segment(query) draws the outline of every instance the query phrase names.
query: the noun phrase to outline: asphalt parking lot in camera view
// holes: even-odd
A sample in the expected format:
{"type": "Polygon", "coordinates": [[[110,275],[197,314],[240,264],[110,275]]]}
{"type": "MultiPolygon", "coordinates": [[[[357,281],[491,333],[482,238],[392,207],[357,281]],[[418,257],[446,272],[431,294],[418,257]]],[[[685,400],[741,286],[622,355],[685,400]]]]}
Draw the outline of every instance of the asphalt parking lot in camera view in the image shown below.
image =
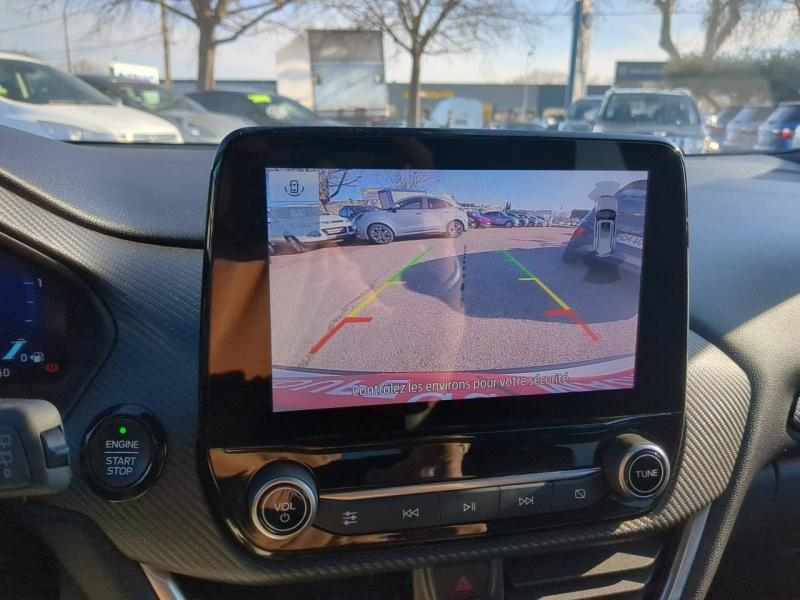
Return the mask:
{"type": "Polygon", "coordinates": [[[355,243],[317,248],[305,253],[273,255],[270,267],[273,353],[273,365],[316,369],[373,372],[451,371],[509,369],[571,364],[633,354],[636,336],[639,275],[615,268],[562,262],[561,254],[574,229],[558,227],[469,230],[459,238],[425,237],[402,239],[384,246],[355,243]]]}

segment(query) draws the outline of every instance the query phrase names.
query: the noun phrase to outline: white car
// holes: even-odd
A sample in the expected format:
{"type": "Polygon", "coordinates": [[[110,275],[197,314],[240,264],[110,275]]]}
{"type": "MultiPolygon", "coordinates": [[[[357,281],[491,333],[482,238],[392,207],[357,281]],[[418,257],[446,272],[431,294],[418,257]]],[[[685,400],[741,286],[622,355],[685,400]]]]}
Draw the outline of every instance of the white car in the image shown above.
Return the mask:
{"type": "Polygon", "coordinates": [[[30,57],[16,54],[0,53],[0,125],[59,140],[81,142],[148,143],[183,143],[182,135],[175,126],[162,118],[134,109],[119,105],[77,78],[30,57]]]}
{"type": "Polygon", "coordinates": [[[274,206],[268,209],[267,214],[268,242],[272,246],[285,243],[291,247],[295,252],[303,252],[308,244],[312,244],[330,241],[339,241],[351,238],[355,232],[355,227],[351,221],[341,216],[328,213],[321,205],[294,205],[274,206]]]}
{"type": "Polygon", "coordinates": [[[460,237],[468,227],[468,216],[450,198],[423,193],[403,198],[400,202],[395,202],[391,190],[381,190],[378,194],[383,209],[361,213],[355,217],[356,233],[358,238],[377,244],[388,244],[398,237],[422,234],[445,234],[451,237],[460,237]]]}

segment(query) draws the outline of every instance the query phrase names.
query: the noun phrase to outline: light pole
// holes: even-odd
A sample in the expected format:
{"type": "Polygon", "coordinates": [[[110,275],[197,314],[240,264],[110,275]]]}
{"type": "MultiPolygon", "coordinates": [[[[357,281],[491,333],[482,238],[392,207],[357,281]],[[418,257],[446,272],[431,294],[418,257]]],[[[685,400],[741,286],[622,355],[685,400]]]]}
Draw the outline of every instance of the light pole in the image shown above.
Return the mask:
{"type": "Polygon", "coordinates": [[[68,72],[72,73],[72,67],[71,58],[69,37],[68,26],[68,8],[69,0],[64,0],[62,16],[63,27],[66,56],[67,68],[68,72]]]}
{"type": "Polygon", "coordinates": [[[521,120],[526,121],[527,114],[528,110],[528,81],[529,65],[529,61],[534,51],[529,50],[526,55],[525,66],[523,78],[523,87],[522,110],[522,116],[521,120]]]}
{"type": "Polygon", "coordinates": [[[566,110],[572,102],[574,94],[579,42],[583,18],[584,0],[575,0],[573,12],[572,36],[569,62],[568,69],[568,79],[565,94],[564,106],[566,110]]]}

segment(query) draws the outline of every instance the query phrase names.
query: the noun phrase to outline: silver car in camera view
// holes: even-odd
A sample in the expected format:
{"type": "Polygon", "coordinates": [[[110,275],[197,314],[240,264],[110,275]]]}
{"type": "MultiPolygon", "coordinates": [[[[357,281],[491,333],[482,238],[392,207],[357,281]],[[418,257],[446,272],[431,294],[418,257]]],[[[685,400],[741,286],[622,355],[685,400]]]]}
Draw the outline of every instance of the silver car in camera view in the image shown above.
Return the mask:
{"type": "Polygon", "coordinates": [[[445,234],[451,237],[459,237],[468,227],[468,218],[466,213],[459,208],[451,198],[421,192],[417,195],[389,190],[379,190],[378,195],[382,208],[362,213],[355,216],[356,234],[359,239],[366,240],[376,244],[388,244],[398,237],[425,234],[445,234]],[[397,195],[405,196],[400,202],[394,202],[397,195]]]}

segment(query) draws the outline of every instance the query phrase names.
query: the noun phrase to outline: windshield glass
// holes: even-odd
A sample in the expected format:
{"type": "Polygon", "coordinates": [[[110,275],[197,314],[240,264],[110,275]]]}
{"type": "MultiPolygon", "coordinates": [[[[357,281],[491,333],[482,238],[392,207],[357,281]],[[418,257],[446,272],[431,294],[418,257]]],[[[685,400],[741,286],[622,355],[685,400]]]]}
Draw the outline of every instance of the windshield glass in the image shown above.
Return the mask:
{"type": "Polygon", "coordinates": [[[72,78],[58,70],[38,63],[15,60],[7,60],[0,58],[0,98],[32,104],[104,105],[112,104],[109,99],[76,79],[72,78]]]}
{"type": "Polygon", "coordinates": [[[484,129],[495,135],[540,135],[558,131],[610,135],[652,135],[670,139],[685,154],[796,152],[800,90],[800,0],[369,0],[55,0],[31,2],[11,0],[0,3],[0,124],[69,142],[218,144],[232,131],[241,127],[330,126],[484,129]],[[48,116],[18,110],[20,106],[71,106],[71,111],[48,116]],[[758,136],[766,124],[781,134],[758,136]]]}

